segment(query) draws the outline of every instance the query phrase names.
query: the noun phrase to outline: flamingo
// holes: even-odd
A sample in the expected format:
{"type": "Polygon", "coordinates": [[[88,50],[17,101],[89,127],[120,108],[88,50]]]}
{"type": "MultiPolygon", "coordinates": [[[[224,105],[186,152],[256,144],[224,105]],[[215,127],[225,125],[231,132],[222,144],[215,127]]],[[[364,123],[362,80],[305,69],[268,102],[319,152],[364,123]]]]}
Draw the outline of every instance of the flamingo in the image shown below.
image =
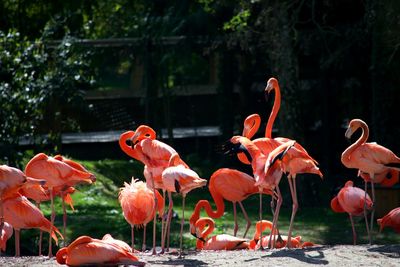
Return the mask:
{"type": "MultiPolygon", "coordinates": [[[[267,230],[265,229],[270,229],[272,232],[272,229],[273,223],[267,220],[261,220],[263,221],[258,221],[256,224],[256,230],[254,234],[253,238],[249,243],[249,249],[256,249],[261,246],[261,245],[267,247],[270,242],[270,240],[271,236],[264,236],[261,243],[258,238],[259,237],[261,232],[267,230]]],[[[310,242],[303,242],[302,244],[302,237],[301,236],[297,236],[292,238],[291,239],[291,247],[300,248],[314,246],[314,243],[310,242]]],[[[280,235],[277,229],[276,228],[277,235],[275,234],[273,235],[275,240],[276,244],[275,248],[282,248],[286,246],[288,241],[288,236],[280,235]]]]}
{"type": "MultiPolygon", "coordinates": [[[[259,214],[260,220],[262,220],[262,191],[266,189],[271,191],[275,191],[274,198],[276,194],[277,202],[277,210],[279,210],[278,208],[282,203],[282,196],[278,186],[282,176],[282,172],[280,168],[275,168],[274,172],[270,172],[270,176],[265,178],[265,172],[264,172],[267,155],[263,154],[259,147],[253,142],[247,138],[242,136],[234,136],[223,146],[223,150],[225,150],[225,154],[236,154],[239,152],[243,152],[248,159],[251,164],[255,181],[255,186],[259,187],[260,200],[259,207],[260,205],[259,214]]],[[[261,235],[260,239],[263,237],[261,235]]],[[[276,212],[274,216],[276,216],[276,212]]]]}
{"type": "MultiPolygon", "coordinates": [[[[369,136],[369,129],[367,124],[363,121],[359,119],[351,120],[345,133],[345,138],[350,139],[355,131],[360,128],[362,129],[362,133],[358,140],[346,149],[341,156],[341,162],[345,167],[350,168],[358,169],[360,174],[364,173],[369,175],[368,176],[364,175],[365,192],[367,191],[368,177],[371,184],[371,188],[373,207],[371,214],[370,232],[371,230],[372,232],[375,207],[375,201],[374,182],[382,182],[382,174],[391,170],[400,171],[400,158],[395,155],[392,151],[376,143],[368,143],[366,142],[369,136]]],[[[366,206],[364,210],[366,217],[366,206]]],[[[371,238],[369,243],[372,243],[371,238]]],[[[398,180],[398,173],[397,178],[398,180]]]]}
{"type": "MultiPolygon", "coordinates": [[[[35,201],[37,207],[40,209],[41,202],[45,201],[49,201],[50,199],[49,189],[45,186],[39,184],[35,184],[27,183],[29,184],[24,184],[21,188],[19,192],[24,196],[30,199],[35,201]]],[[[66,238],[65,234],[66,224],[66,212],[64,203],[66,203],[70,206],[72,210],[74,210],[73,201],[70,194],[75,192],[75,187],[68,187],[63,191],[59,191],[63,188],[57,186],[54,190],[54,196],[61,196],[62,200],[64,215],[63,219],[64,223],[63,228],[64,243],[66,238]]],[[[38,246],[39,256],[42,255],[42,237],[43,233],[40,229],[38,246]]]]}
{"type": "Polygon", "coordinates": [[[368,235],[370,235],[370,231],[368,225],[366,214],[364,210],[365,205],[368,209],[372,209],[373,203],[370,198],[368,194],[363,190],[359,188],[353,186],[353,181],[347,181],[344,187],[339,191],[338,195],[331,200],[331,207],[333,211],[338,212],[348,212],[349,216],[352,227],[353,235],[353,244],[356,245],[356,234],[353,220],[353,216],[360,216],[364,214],[368,235]]]}
{"type": "Polygon", "coordinates": [[[1,251],[5,251],[6,249],[6,244],[7,240],[11,237],[13,233],[13,229],[12,225],[6,222],[5,221],[1,232],[0,233],[0,249],[1,251]]]}
{"type": "Polygon", "coordinates": [[[380,225],[380,233],[383,229],[383,228],[388,226],[393,228],[396,231],[394,232],[400,233],[400,207],[399,207],[392,210],[387,214],[383,217],[377,220],[378,225],[380,225]]]}
{"type": "MultiPolygon", "coordinates": [[[[314,159],[305,152],[295,147],[296,141],[292,140],[282,144],[276,148],[268,155],[267,162],[265,166],[265,177],[269,177],[271,173],[275,173],[275,168],[279,168],[279,166],[273,166],[279,164],[283,172],[286,173],[289,181],[289,184],[292,194],[292,198],[294,202],[295,210],[292,210],[292,214],[289,227],[288,234],[288,240],[290,240],[291,236],[295,213],[296,213],[298,204],[297,199],[297,194],[294,180],[297,174],[304,173],[309,173],[319,175],[322,179],[323,175],[317,166],[314,159]],[[293,179],[292,184],[289,180],[293,179]]],[[[274,218],[274,228],[277,222],[277,218],[274,218]]],[[[279,209],[275,212],[277,217],[279,215],[279,209]]],[[[287,246],[289,247],[292,245],[288,243],[287,246]]]]}
{"type": "Polygon", "coordinates": [[[0,165],[0,232],[1,234],[4,223],[4,214],[3,201],[7,198],[13,196],[20,190],[23,185],[30,184],[43,184],[46,182],[43,180],[39,180],[28,177],[20,170],[16,168],[5,165],[0,165]]]}
{"type": "MultiPolygon", "coordinates": [[[[139,227],[143,225],[144,229],[142,251],[145,251],[146,245],[145,246],[146,234],[146,227],[147,223],[151,221],[156,214],[156,210],[154,208],[154,191],[148,188],[145,183],[136,179],[132,178],[131,184],[125,182],[124,187],[120,188],[119,197],[118,198],[122,208],[124,217],[131,226],[131,240],[132,252],[134,249],[134,225],[139,226],[139,227]]],[[[156,198],[159,200],[157,209],[162,217],[164,209],[162,197],[156,189],[156,198]]]]}
{"type": "MultiPolygon", "coordinates": [[[[61,186],[66,188],[70,186],[74,185],[78,183],[86,183],[90,184],[94,182],[96,178],[92,173],[75,168],[70,161],[68,164],[56,158],[50,157],[43,153],[39,153],[32,158],[25,167],[25,171],[26,175],[32,177],[37,178],[41,178],[46,180],[50,195],[52,213],[51,214],[51,228],[54,224],[55,215],[54,204],[54,188],[61,186]]],[[[53,239],[49,238],[49,257],[52,257],[52,240],[53,239]]]]}
{"type": "MultiPolygon", "coordinates": [[[[200,178],[198,174],[183,164],[178,154],[176,153],[171,156],[169,163],[169,167],[164,170],[162,174],[162,181],[168,193],[169,201],[168,218],[171,218],[172,214],[172,208],[173,204],[171,191],[172,192],[180,193],[182,196],[182,216],[181,220],[180,241],[180,248],[179,257],[182,258],[182,240],[184,220],[185,200],[187,193],[194,189],[205,186],[207,182],[207,180],[200,178]]],[[[170,219],[167,222],[169,228],[170,223],[170,219]]]]}
{"type": "MultiPolygon", "coordinates": [[[[254,185],[255,183],[254,178],[247,174],[234,169],[222,168],[214,172],[209,179],[209,185],[208,187],[216,207],[215,212],[212,208],[208,200],[201,200],[197,203],[193,212],[190,218],[190,225],[191,233],[193,234],[195,230],[195,224],[199,218],[201,210],[204,209],[209,217],[216,218],[220,218],[224,213],[225,208],[224,199],[233,203],[234,219],[235,223],[234,230],[234,235],[235,237],[238,229],[236,207],[236,203],[238,203],[247,222],[246,229],[243,236],[244,239],[251,225],[251,221],[248,216],[246,211],[242,203],[248,196],[258,193],[259,191],[258,187],[254,185]]],[[[262,193],[264,194],[273,195],[273,192],[267,189],[263,189],[262,193]]]]}
{"type": "MultiPolygon", "coordinates": [[[[141,161],[145,166],[144,171],[144,175],[148,186],[154,190],[159,189],[163,190],[163,199],[165,199],[165,188],[162,181],[162,173],[168,166],[169,160],[173,154],[177,153],[172,147],[160,141],[156,140],[156,133],[152,128],[146,125],[141,125],[134,131],[129,131],[122,134],[119,140],[119,143],[122,150],[130,156],[137,160],[141,161]]],[[[162,223],[161,254],[165,252],[165,236],[169,237],[169,228],[163,229],[164,223],[164,219],[162,223]]],[[[154,217],[153,224],[153,249],[152,254],[156,255],[156,250],[155,246],[156,242],[156,217],[154,217]]],[[[181,160],[178,162],[188,168],[187,164],[181,160]]],[[[158,200],[155,199],[155,206],[158,200]]]]}
{"type": "Polygon", "coordinates": [[[215,225],[215,221],[211,218],[207,217],[205,218],[200,218],[196,221],[195,226],[196,231],[194,235],[197,239],[196,245],[196,249],[203,250],[230,250],[247,249],[249,245],[248,243],[248,239],[240,238],[234,236],[223,234],[215,235],[209,238],[206,238],[214,231],[215,225]]]}
{"type": "Polygon", "coordinates": [[[54,225],[45,218],[42,212],[25,197],[17,193],[15,197],[7,198],[4,202],[4,217],[7,222],[12,225],[15,231],[15,238],[16,256],[20,256],[20,230],[23,229],[37,228],[50,233],[50,239],[54,239],[57,245],[58,243],[57,233],[62,239],[63,237],[59,231],[54,225]]]}
{"type": "MultiPolygon", "coordinates": [[[[281,102],[281,94],[279,84],[276,78],[272,77],[267,81],[267,85],[264,90],[266,97],[273,91],[275,92],[274,104],[265,129],[265,137],[253,140],[253,142],[261,151],[266,156],[274,149],[278,147],[278,146],[292,140],[284,137],[280,137],[272,138],[272,131],[273,125],[279,111],[281,102]]],[[[245,119],[242,136],[251,139],[259,128],[261,119],[258,114],[252,114],[245,119]]],[[[292,208],[292,213],[291,217],[290,230],[288,234],[289,238],[291,237],[291,232],[294,219],[298,209],[298,205],[295,175],[291,175],[288,179],[289,186],[291,193],[293,203],[292,208]]],[[[304,152],[307,157],[307,162],[309,157],[307,151],[296,141],[295,146],[296,150],[304,152]]],[[[243,154],[239,154],[238,157],[244,163],[251,163],[246,159],[244,158],[243,154]]],[[[318,164],[313,158],[314,164],[310,163],[313,165],[318,164]]],[[[290,241],[287,246],[290,247],[290,241]]],[[[309,173],[306,171],[302,173],[309,173]]]]}
{"type": "Polygon", "coordinates": [[[130,246],[125,242],[121,240],[115,239],[110,235],[112,234],[105,234],[101,240],[105,242],[114,244],[129,252],[137,252],[134,250],[132,250],[131,246],[130,246]]]}
{"type": "Polygon", "coordinates": [[[116,242],[110,242],[110,240],[105,240],[95,239],[88,236],[80,236],[67,247],[61,248],[56,255],[56,259],[59,264],[66,264],[70,266],[93,265],[102,265],[106,264],[119,265],[139,265],[143,266],[144,264],[140,263],[138,258],[131,252],[127,250],[125,246],[121,246],[116,242]]]}

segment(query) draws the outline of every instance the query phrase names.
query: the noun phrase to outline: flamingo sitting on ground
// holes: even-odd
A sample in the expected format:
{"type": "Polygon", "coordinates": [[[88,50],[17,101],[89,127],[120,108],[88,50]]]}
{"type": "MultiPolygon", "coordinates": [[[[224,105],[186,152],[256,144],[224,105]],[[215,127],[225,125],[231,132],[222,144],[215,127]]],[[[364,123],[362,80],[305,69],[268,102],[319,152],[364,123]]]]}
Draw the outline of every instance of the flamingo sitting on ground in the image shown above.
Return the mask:
{"type": "MultiPolygon", "coordinates": [[[[373,228],[373,224],[375,205],[375,198],[374,183],[383,181],[382,174],[391,170],[400,171],[400,158],[395,155],[392,151],[376,143],[366,143],[369,135],[369,129],[367,124],[363,121],[359,119],[352,119],[344,135],[349,140],[355,131],[360,128],[362,129],[362,133],[358,140],[346,149],[341,156],[341,160],[344,166],[351,168],[358,169],[360,173],[368,174],[371,184],[371,188],[373,207],[371,214],[370,232],[373,228]]],[[[368,179],[365,180],[365,193],[367,190],[368,179]]],[[[366,217],[366,206],[364,210],[366,217]]],[[[370,239],[370,243],[372,243],[372,239],[370,239]]]]}
{"type": "Polygon", "coordinates": [[[247,249],[249,245],[248,239],[240,238],[230,235],[224,234],[215,235],[209,238],[206,238],[214,231],[215,225],[214,220],[208,217],[204,218],[201,218],[196,221],[195,226],[195,230],[196,230],[194,234],[192,233],[197,239],[196,245],[196,249],[203,250],[230,250],[247,249]]]}
{"type": "Polygon", "coordinates": [[[143,266],[145,264],[139,264],[139,259],[131,252],[127,250],[125,246],[121,246],[117,243],[106,240],[95,239],[88,236],[81,236],[74,241],[67,247],[61,248],[56,255],[56,259],[59,264],[66,264],[70,266],[95,265],[135,265],[139,265],[143,266]]]}
{"type": "Polygon", "coordinates": [[[25,197],[19,194],[14,197],[7,198],[4,202],[4,212],[5,220],[12,225],[15,231],[15,236],[16,256],[20,256],[20,229],[27,229],[36,228],[50,233],[50,239],[54,239],[57,245],[58,243],[57,233],[62,239],[62,235],[56,227],[44,217],[43,213],[25,197]]]}
{"type": "MultiPolygon", "coordinates": [[[[240,207],[247,222],[246,229],[243,236],[245,238],[248,231],[251,225],[251,221],[248,216],[242,203],[247,197],[253,194],[259,193],[259,189],[255,184],[254,178],[251,176],[238,170],[226,168],[221,168],[213,173],[210,178],[208,187],[216,207],[215,212],[212,208],[208,200],[201,200],[197,203],[193,212],[190,218],[190,225],[191,233],[193,234],[196,221],[199,219],[201,210],[204,209],[209,217],[214,218],[219,218],[223,215],[225,210],[224,199],[233,203],[234,220],[235,224],[234,229],[234,235],[235,237],[238,229],[236,206],[238,202],[240,207]]],[[[273,195],[273,192],[267,189],[263,189],[263,194],[273,195]]]]}
{"type": "MultiPolygon", "coordinates": [[[[249,249],[258,249],[261,245],[259,241],[259,237],[261,232],[266,230],[267,229],[273,230],[272,229],[272,225],[273,223],[267,220],[262,220],[264,221],[258,221],[256,224],[256,230],[254,234],[253,238],[249,243],[249,249]]],[[[310,242],[307,241],[302,243],[301,236],[296,236],[292,238],[291,239],[291,247],[298,248],[302,248],[307,247],[314,246],[314,243],[310,242]]],[[[276,231],[277,233],[273,235],[274,241],[276,244],[275,248],[282,248],[286,246],[288,241],[288,236],[280,235],[278,231],[276,231]]],[[[262,246],[265,247],[269,246],[271,235],[268,235],[263,237],[262,242],[262,246]]]]}
{"type": "Polygon", "coordinates": [[[331,207],[333,211],[338,212],[348,212],[349,216],[351,222],[353,234],[353,244],[356,245],[356,234],[353,220],[353,216],[360,216],[364,214],[368,235],[370,235],[367,218],[364,209],[365,205],[368,209],[372,209],[373,203],[367,193],[361,189],[353,186],[353,181],[347,181],[344,187],[339,191],[338,195],[331,200],[331,207]]]}
{"type": "MultiPolygon", "coordinates": [[[[125,182],[124,187],[120,188],[119,196],[118,198],[122,208],[124,217],[131,226],[131,240],[132,252],[134,249],[134,226],[138,227],[142,226],[144,227],[143,240],[142,251],[145,251],[146,247],[146,227],[147,223],[151,221],[156,215],[156,211],[154,208],[154,191],[148,188],[145,183],[136,179],[132,178],[131,184],[125,182]]],[[[156,189],[156,194],[158,206],[157,209],[161,217],[164,211],[163,202],[164,204],[162,197],[156,189]]]]}
{"type": "Polygon", "coordinates": [[[1,251],[5,251],[6,249],[6,243],[8,239],[12,236],[13,232],[13,226],[6,222],[5,221],[1,232],[0,233],[0,249],[1,251]]]}
{"type": "MultiPolygon", "coordinates": [[[[169,162],[169,167],[164,170],[162,174],[162,180],[165,187],[168,193],[169,201],[168,218],[172,217],[172,208],[173,204],[171,192],[181,193],[182,197],[182,216],[181,220],[180,241],[180,248],[179,257],[182,257],[182,241],[184,221],[185,200],[187,193],[194,189],[205,186],[207,182],[207,180],[200,178],[198,174],[184,165],[179,163],[182,161],[177,153],[172,155],[169,162]]],[[[167,227],[170,227],[170,219],[167,222],[167,227]]]]}
{"type": "MultiPolygon", "coordinates": [[[[67,188],[74,185],[78,183],[86,183],[90,184],[94,182],[96,178],[92,173],[75,168],[71,162],[67,163],[53,157],[49,157],[43,153],[39,153],[30,160],[26,166],[25,171],[26,175],[31,177],[45,179],[50,193],[51,207],[52,212],[51,217],[51,227],[53,226],[55,217],[54,202],[54,188],[59,187],[63,187],[67,188]]],[[[49,238],[49,257],[52,257],[52,245],[51,238],[49,238]]]]}
{"type": "Polygon", "coordinates": [[[395,231],[396,232],[400,234],[400,207],[399,207],[390,211],[390,212],[380,219],[377,220],[378,224],[379,226],[380,224],[380,232],[382,231],[384,227],[392,227],[395,231]]]}

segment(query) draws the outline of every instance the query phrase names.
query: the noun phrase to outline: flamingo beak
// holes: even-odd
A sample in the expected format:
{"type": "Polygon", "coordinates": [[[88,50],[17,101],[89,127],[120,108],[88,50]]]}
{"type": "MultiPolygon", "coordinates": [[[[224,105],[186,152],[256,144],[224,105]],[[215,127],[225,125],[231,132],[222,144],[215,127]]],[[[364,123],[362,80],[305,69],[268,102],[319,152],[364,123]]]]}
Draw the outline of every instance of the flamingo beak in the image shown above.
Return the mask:
{"type": "Polygon", "coordinates": [[[347,138],[349,141],[353,133],[353,131],[351,127],[347,128],[347,129],[345,133],[346,140],[347,138]]]}
{"type": "Polygon", "coordinates": [[[46,180],[42,179],[37,179],[29,177],[26,177],[26,183],[33,184],[37,184],[42,185],[42,186],[46,184],[46,180]]]}

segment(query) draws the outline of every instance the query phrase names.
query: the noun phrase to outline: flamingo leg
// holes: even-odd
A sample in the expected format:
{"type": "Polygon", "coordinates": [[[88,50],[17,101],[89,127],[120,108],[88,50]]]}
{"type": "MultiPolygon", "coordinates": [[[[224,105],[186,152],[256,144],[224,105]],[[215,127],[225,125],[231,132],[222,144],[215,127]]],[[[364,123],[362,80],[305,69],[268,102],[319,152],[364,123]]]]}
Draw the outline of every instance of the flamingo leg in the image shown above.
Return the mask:
{"type": "Polygon", "coordinates": [[[236,237],[238,229],[237,214],[236,206],[236,202],[232,202],[233,206],[234,222],[234,236],[236,237]]]}
{"type": "Polygon", "coordinates": [[[143,253],[146,249],[146,226],[148,225],[144,224],[143,234],[143,238],[142,251],[143,253]]]}
{"type": "MultiPolygon", "coordinates": [[[[165,250],[165,245],[166,227],[166,223],[168,219],[169,218],[165,218],[165,209],[161,218],[161,249],[160,254],[164,254],[165,250]]],[[[164,189],[162,190],[163,194],[163,199],[164,203],[163,207],[165,207],[165,191],[164,189]]]]}
{"type": "MultiPolygon", "coordinates": [[[[364,217],[366,225],[367,232],[369,240],[369,244],[372,244],[370,229],[368,224],[367,211],[366,205],[366,201],[364,201],[364,217]]],[[[367,199],[367,183],[365,180],[364,185],[365,183],[365,189],[364,187],[365,194],[364,199],[367,199]]]]}
{"type": "MultiPolygon", "coordinates": [[[[260,188],[259,205],[259,220],[262,221],[262,191],[260,188]]],[[[260,246],[260,250],[263,250],[264,249],[262,245],[262,242],[263,232],[261,228],[260,234],[259,241],[261,245],[260,246]]]]}
{"type": "Polygon", "coordinates": [[[135,226],[131,225],[131,244],[132,252],[134,252],[134,227],[135,226]]]}
{"type": "Polygon", "coordinates": [[[51,223],[49,233],[49,249],[48,256],[49,258],[53,257],[52,252],[52,236],[53,228],[55,217],[54,201],[53,196],[53,190],[52,188],[48,191],[50,191],[51,209],[51,223]]]}
{"type": "Polygon", "coordinates": [[[298,209],[298,203],[296,186],[296,182],[295,177],[292,177],[288,176],[288,179],[293,202],[292,207],[292,213],[289,227],[288,234],[287,248],[291,248],[291,241],[292,231],[294,219],[298,209]]]}
{"type": "Polygon", "coordinates": [[[372,245],[372,233],[374,221],[375,205],[376,207],[375,202],[375,192],[373,179],[371,179],[371,186],[372,202],[373,202],[371,214],[370,221],[370,227],[371,241],[370,241],[372,245]]]}
{"type": "MultiPolygon", "coordinates": [[[[44,231],[40,230],[39,235],[39,241],[38,248],[39,252],[38,250],[38,255],[41,256],[42,254],[42,246],[43,232],[44,231]]],[[[36,205],[39,210],[40,208],[40,201],[39,203],[38,201],[36,205]]]]}
{"type": "Polygon", "coordinates": [[[67,242],[66,239],[66,229],[67,219],[67,215],[66,211],[65,202],[62,194],[61,197],[62,201],[63,217],[63,234],[64,238],[63,243],[65,247],[67,242]]]}
{"type": "Polygon", "coordinates": [[[167,243],[166,246],[166,252],[169,252],[170,238],[171,221],[172,219],[172,211],[171,213],[168,217],[167,219],[169,223],[168,224],[166,231],[167,231],[166,242],[167,243]]]}
{"type": "Polygon", "coordinates": [[[354,223],[352,215],[349,213],[349,216],[352,228],[353,234],[353,245],[356,245],[356,238],[357,240],[356,233],[354,223]]]}
{"type": "Polygon", "coordinates": [[[167,216],[166,226],[165,227],[165,231],[164,236],[165,234],[164,240],[167,240],[167,246],[166,251],[170,250],[169,249],[169,234],[172,215],[173,201],[172,197],[172,193],[170,192],[168,192],[169,204],[167,216]]]}
{"type": "Polygon", "coordinates": [[[183,195],[182,198],[182,215],[181,222],[180,239],[180,247],[179,258],[182,258],[183,252],[182,254],[183,240],[183,235],[184,219],[185,202],[185,195],[183,195]]]}
{"type": "Polygon", "coordinates": [[[158,205],[158,201],[156,195],[156,191],[154,183],[154,180],[151,174],[151,185],[153,189],[154,199],[154,207],[155,215],[153,221],[153,244],[152,255],[156,255],[157,254],[156,249],[156,223],[157,219],[156,212],[158,205]]]}
{"type": "Polygon", "coordinates": [[[281,206],[283,202],[283,200],[281,192],[278,185],[276,186],[277,200],[277,205],[274,213],[273,222],[268,245],[269,248],[275,248],[276,239],[275,236],[276,231],[277,233],[278,225],[278,220],[281,206]]]}
{"type": "Polygon", "coordinates": [[[244,208],[244,207],[241,201],[238,202],[240,207],[247,222],[245,233],[244,232],[243,238],[245,238],[249,229],[251,226],[251,220],[250,220],[246,211],[244,208]]]}
{"type": "Polygon", "coordinates": [[[20,230],[15,229],[15,249],[16,253],[15,255],[16,257],[20,257],[20,230]]]}

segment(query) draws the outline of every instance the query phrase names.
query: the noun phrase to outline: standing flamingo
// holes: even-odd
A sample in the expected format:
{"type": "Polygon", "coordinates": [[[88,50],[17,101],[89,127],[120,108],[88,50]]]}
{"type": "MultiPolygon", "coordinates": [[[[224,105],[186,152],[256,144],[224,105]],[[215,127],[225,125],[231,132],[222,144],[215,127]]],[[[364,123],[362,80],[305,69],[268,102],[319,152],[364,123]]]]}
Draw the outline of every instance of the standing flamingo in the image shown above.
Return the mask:
{"type": "Polygon", "coordinates": [[[195,234],[193,234],[197,239],[196,248],[200,250],[230,250],[247,249],[249,245],[248,243],[248,239],[240,238],[231,235],[223,234],[215,235],[209,238],[206,238],[214,231],[215,225],[214,219],[208,218],[200,218],[196,221],[195,226],[195,234]]]}
{"type": "Polygon", "coordinates": [[[387,214],[383,217],[377,220],[378,225],[380,225],[380,233],[383,229],[383,228],[388,226],[393,228],[396,231],[394,232],[400,233],[400,207],[399,207],[392,210],[387,214]]]}
{"type": "MultiPolygon", "coordinates": [[[[31,200],[35,201],[37,207],[40,209],[41,202],[50,200],[50,196],[49,189],[45,186],[37,184],[33,184],[29,183],[23,185],[20,190],[21,194],[31,200]]],[[[65,231],[66,225],[66,212],[64,203],[70,204],[71,209],[74,210],[73,201],[70,194],[76,191],[74,187],[68,187],[64,190],[64,186],[54,188],[54,196],[60,196],[62,199],[64,215],[63,220],[64,221],[63,228],[64,244],[66,241],[65,231]],[[59,191],[62,190],[64,191],[59,191]]],[[[43,231],[40,230],[39,237],[38,247],[39,252],[39,256],[42,255],[42,241],[43,231]]]]}
{"type": "Polygon", "coordinates": [[[4,252],[6,249],[6,244],[7,240],[11,237],[13,233],[13,229],[12,225],[6,222],[5,221],[2,229],[0,233],[0,250],[4,252]]]}
{"type": "MultiPolygon", "coordinates": [[[[283,172],[286,173],[288,178],[290,189],[294,203],[295,208],[292,212],[288,233],[288,239],[290,240],[291,236],[295,213],[297,210],[298,203],[297,200],[297,192],[294,180],[297,174],[303,173],[307,173],[319,175],[322,179],[323,175],[317,166],[315,160],[305,152],[295,147],[295,141],[292,140],[285,143],[276,148],[268,155],[267,162],[265,166],[265,177],[269,177],[271,173],[275,172],[275,168],[279,168],[279,166],[273,166],[279,164],[283,172]]],[[[277,222],[277,218],[273,218],[275,219],[273,227],[273,230],[277,222]]],[[[276,216],[279,216],[279,208],[276,212],[276,216]]],[[[288,243],[288,247],[292,246],[288,243]]]]}
{"type": "Polygon", "coordinates": [[[38,180],[28,177],[20,170],[16,168],[5,165],[0,165],[0,232],[1,234],[4,223],[4,215],[3,200],[11,196],[15,195],[15,193],[19,191],[23,185],[30,184],[43,184],[46,182],[43,180],[38,180]]]}
{"type": "Polygon", "coordinates": [[[366,228],[369,236],[370,236],[370,232],[366,215],[364,211],[365,205],[368,210],[372,208],[373,204],[369,196],[366,192],[359,188],[353,186],[353,181],[347,181],[344,187],[339,191],[338,195],[331,200],[331,207],[333,211],[338,212],[348,212],[349,216],[351,222],[353,234],[353,244],[356,245],[356,234],[353,220],[353,216],[359,216],[364,214],[366,224],[366,228]]]}
{"type": "MultiPolygon", "coordinates": [[[[268,80],[267,85],[264,91],[267,97],[273,90],[275,94],[274,104],[270,115],[267,124],[265,131],[265,137],[253,140],[253,143],[260,149],[263,154],[267,156],[272,150],[276,148],[280,145],[291,140],[284,137],[280,137],[272,138],[272,133],[273,125],[279,111],[281,102],[281,94],[279,84],[277,79],[272,77],[268,80]]],[[[242,135],[246,138],[251,139],[258,129],[260,125],[261,120],[259,114],[254,114],[247,117],[244,123],[244,127],[242,135]]],[[[291,223],[293,221],[298,209],[298,205],[295,175],[290,176],[292,177],[288,177],[288,181],[291,193],[293,203],[292,208],[291,223]]],[[[295,145],[296,150],[301,151],[308,155],[308,152],[300,144],[296,142],[295,145]]],[[[244,163],[248,163],[244,157],[242,153],[238,155],[240,160],[244,163]]],[[[291,237],[292,223],[290,225],[290,230],[288,234],[289,238],[291,237]]],[[[317,162],[313,159],[314,163],[317,164],[317,162]]],[[[287,246],[290,247],[290,241],[287,246]]],[[[305,173],[309,173],[306,170],[305,173]]],[[[262,220],[261,216],[259,220],[262,220]]]]}
{"type": "MultiPolygon", "coordinates": [[[[95,180],[95,176],[89,172],[74,168],[70,161],[68,164],[60,160],[50,157],[43,153],[39,153],[30,160],[26,166],[25,171],[26,175],[31,177],[45,179],[47,182],[47,187],[49,188],[52,214],[51,215],[51,228],[54,224],[55,215],[54,204],[54,188],[61,186],[68,187],[74,185],[78,183],[87,183],[92,184],[95,180]]],[[[49,238],[49,257],[52,257],[52,245],[51,238],[49,238]]]]}
{"type": "MultiPolygon", "coordinates": [[[[245,137],[241,136],[234,136],[223,146],[223,150],[225,150],[225,154],[236,154],[240,152],[243,152],[251,163],[253,173],[255,180],[255,184],[259,189],[260,198],[259,207],[259,216],[262,221],[262,193],[266,188],[266,190],[275,191],[274,196],[276,193],[277,203],[277,211],[282,203],[282,196],[278,186],[282,176],[282,172],[280,168],[275,168],[274,172],[270,172],[270,176],[265,178],[265,166],[267,157],[254,142],[245,137]]],[[[275,212],[274,217],[277,216],[275,212]]]]}
{"type": "MultiPolygon", "coordinates": [[[[173,204],[171,192],[181,193],[182,197],[182,216],[181,220],[180,241],[180,248],[179,257],[182,257],[182,241],[184,221],[185,200],[187,193],[196,188],[202,187],[206,185],[207,180],[200,178],[197,173],[190,169],[186,165],[180,164],[181,160],[178,154],[176,153],[172,155],[169,161],[169,167],[164,170],[162,174],[162,180],[165,187],[168,192],[169,202],[168,217],[166,218],[171,218],[172,212],[172,208],[173,204]]],[[[167,223],[169,228],[171,221],[169,219],[167,223]]]]}
{"type": "MultiPolygon", "coordinates": [[[[234,169],[222,168],[213,173],[210,178],[208,188],[216,207],[215,212],[212,208],[208,200],[201,200],[197,203],[193,212],[190,218],[190,225],[191,233],[193,234],[196,221],[199,219],[201,210],[204,209],[209,217],[216,218],[220,218],[224,213],[225,208],[224,199],[233,203],[234,219],[235,224],[234,227],[234,235],[235,237],[238,229],[236,207],[236,203],[238,203],[247,222],[246,229],[243,236],[245,238],[248,231],[251,225],[251,221],[248,216],[246,211],[242,203],[247,197],[253,194],[259,193],[259,189],[255,184],[254,178],[247,174],[234,169]]],[[[273,192],[267,189],[263,189],[262,193],[264,194],[273,195],[273,192]]]]}
{"type": "Polygon", "coordinates": [[[37,228],[50,233],[50,239],[54,239],[57,245],[58,241],[56,233],[61,237],[63,236],[56,227],[44,217],[43,213],[25,197],[19,194],[14,197],[7,198],[4,202],[4,216],[5,220],[12,225],[15,231],[15,236],[16,256],[20,256],[20,230],[23,229],[37,228]]]}
{"type": "MultiPolygon", "coordinates": [[[[134,131],[129,131],[122,134],[119,141],[121,149],[130,156],[140,161],[145,165],[144,174],[148,186],[154,190],[159,189],[163,190],[163,199],[165,199],[165,188],[161,177],[162,173],[168,166],[169,160],[173,154],[177,153],[172,147],[160,141],[156,140],[156,133],[152,128],[146,125],[141,125],[134,131]]],[[[164,253],[165,247],[165,237],[169,231],[166,226],[164,230],[164,219],[162,222],[161,253],[164,253]]],[[[153,224],[153,250],[152,255],[156,254],[156,217],[154,217],[153,224]]],[[[181,160],[179,163],[187,167],[186,163],[181,160]]],[[[157,199],[155,199],[155,206],[157,203],[157,199]]],[[[156,195],[155,191],[153,195],[156,195]]]]}
{"type": "MultiPolygon", "coordinates": [[[[125,218],[131,226],[131,240],[132,252],[134,249],[134,226],[139,226],[139,227],[143,225],[144,229],[142,251],[145,251],[146,247],[145,243],[146,237],[146,227],[147,223],[151,221],[156,214],[156,210],[154,208],[154,191],[148,188],[145,183],[136,179],[132,178],[131,184],[125,182],[124,187],[120,188],[119,197],[119,201],[125,218]]],[[[162,217],[164,209],[162,197],[156,189],[156,196],[158,200],[158,205],[157,209],[162,217]]]]}
{"type": "MultiPolygon", "coordinates": [[[[375,205],[375,198],[374,183],[378,181],[376,178],[380,177],[382,173],[389,171],[391,169],[399,170],[400,166],[400,158],[395,155],[392,151],[376,143],[366,143],[369,135],[369,129],[367,124],[363,121],[359,119],[352,119],[344,135],[349,140],[355,131],[360,128],[362,129],[362,133],[358,140],[346,149],[341,156],[341,160],[344,166],[351,168],[358,169],[359,172],[368,174],[371,182],[371,188],[373,207],[371,214],[370,232],[372,230],[373,224],[375,205]]],[[[365,193],[367,190],[367,185],[368,181],[364,179],[365,187],[365,193]]],[[[364,210],[366,216],[366,206],[364,210]]],[[[370,244],[372,241],[370,238],[370,244]]]]}
{"type": "Polygon", "coordinates": [[[101,240],[92,238],[88,236],[81,236],[74,241],[67,247],[61,248],[56,255],[56,259],[59,264],[66,264],[70,266],[95,265],[137,265],[142,266],[145,264],[140,264],[138,259],[132,252],[127,250],[126,246],[122,246],[116,242],[110,242],[110,240],[101,240]]]}

